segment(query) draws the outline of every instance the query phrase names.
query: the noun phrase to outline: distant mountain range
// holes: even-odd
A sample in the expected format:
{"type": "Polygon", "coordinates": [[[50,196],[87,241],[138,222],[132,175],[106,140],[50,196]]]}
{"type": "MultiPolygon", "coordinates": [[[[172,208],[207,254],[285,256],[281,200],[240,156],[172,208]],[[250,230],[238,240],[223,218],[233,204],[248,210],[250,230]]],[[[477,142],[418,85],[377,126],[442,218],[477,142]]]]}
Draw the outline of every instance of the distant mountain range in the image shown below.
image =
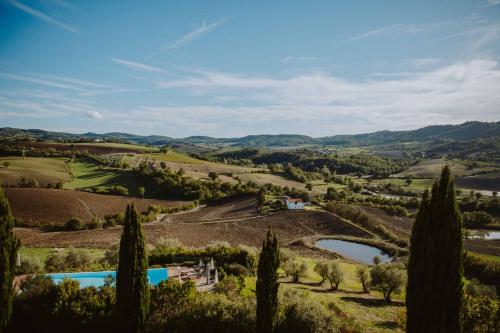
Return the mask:
{"type": "Polygon", "coordinates": [[[30,129],[0,128],[0,137],[20,138],[27,137],[38,139],[62,141],[79,140],[79,139],[94,140],[103,139],[141,144],[158,145],[200,145],[223,146],[256,147],[293,147],[307,145],[340,145],[345,146],[378,145],[406,142],[449,141],[462,141],[500,137],[500,122],[487,122],[471,121],[456,125],[435,125],[409,131],[380,131],[371,133],[351,135],[339,135],[316,138],[304,135],[287,134],[273,135],[251,135],[238,138],[217,138],[205,136],[194,136],[183,138],[173,138],[159,135],[143,136],[118,132],[99,134],[90,132],[81,134],[76,134],[60,132],[53,132],[36,129],[30,129]]]}

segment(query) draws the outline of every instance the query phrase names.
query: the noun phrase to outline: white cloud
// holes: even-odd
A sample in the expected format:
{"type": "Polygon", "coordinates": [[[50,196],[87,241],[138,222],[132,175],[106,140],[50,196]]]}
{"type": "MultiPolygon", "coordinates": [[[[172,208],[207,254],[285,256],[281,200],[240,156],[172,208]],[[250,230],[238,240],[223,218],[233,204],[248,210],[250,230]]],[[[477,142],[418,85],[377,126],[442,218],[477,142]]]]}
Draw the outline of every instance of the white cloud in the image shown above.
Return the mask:
{"type": "Polygon", "coordinates": [[[492,6],[494,6],[500,4],[500,0],[488,0],[488,3],[492,6]]]}
{"type": "Polygon", "coordinates": [[[103,119],[103,118],[102,114],[95,110],[90,110],[89,111],[88,110],[86,114],[89,118],[96,119],[103,119]]]}
{"type": "Polygon", "coordinates": [[[322,73],[305,74],[283,79],[264,77],[249,77],[210,71],[202,72],[198,75],[159,83],[163,89],[177,89],[206,98],[209,102],[220,105],[174,107],[142,108],[140,114],[143,119],[154,119],[164,117],[180,127],[185,126],[187,131],[197,126],[213,126],[218,128],[211,133],[227,129],[244,134],[250,131],[256,133],[283,131],[305,133],[315,136],[332,134],[332,127],[338,132],[353,133],[385,129],[411,129],[435,123],[457,123],[469,120],[500,120],[498,109],[500,102],[500,71],[496,61],[488,59],[480,59],[467,62],[461,62],[421,72],[403,73],[393,77],[383,77],[355,82],[322,73]],[[219,96],[232,96],[228,100],[219,96]]]}
{"type": "Polygon", "coordinates": [[[62,22],[39,11],[16,0],[8,0],[8,3],[22,11],[48,23],[61,28],[70,32],[79,33],[79,30],[72,26],[62,22]]]}
{"type": "Polygon", "coordinates": [[[196,39],[213,30],[227,21],[228,19],[224,18],[217,21],[208,24],[204,21],[200,27],[193,30],[186,34],[176,41],[170,44],[165,48],[166,50],[171,49],[175,49],[196,39]]]}
{"type": "Polygon", "coordinates": [[[109,59],[114,62],[122,65],[134,70],[140,70],[159,73],[164,72],[164,70],[160,68],[141,63],[122,59],[114,58],[109,59]]]}

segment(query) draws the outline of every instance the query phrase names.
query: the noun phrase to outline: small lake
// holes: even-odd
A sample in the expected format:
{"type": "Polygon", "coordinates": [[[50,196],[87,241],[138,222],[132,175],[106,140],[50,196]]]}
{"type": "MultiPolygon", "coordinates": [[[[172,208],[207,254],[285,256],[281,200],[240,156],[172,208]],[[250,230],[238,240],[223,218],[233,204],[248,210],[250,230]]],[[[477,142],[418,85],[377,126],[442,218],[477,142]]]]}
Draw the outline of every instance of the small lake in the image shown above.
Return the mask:
{"type": "Polygon", "coordinates": [[[383,262],[387,262],[391,261],[391,256],[386,254],[378,248],[358,243],[340,240],[332,239],[324,239],[316,242],[315,246],[319,248],[327,250],[338,253],[345,257],[367,264],[372,264],[373,257],[378,256],[383,262]]]}
{"type": "Polygon", "coordinates": [[[500,231],[484,230],[469,230],[470,235],[468,239],[473,239],[492,240],[500,240],[500,231]]]}

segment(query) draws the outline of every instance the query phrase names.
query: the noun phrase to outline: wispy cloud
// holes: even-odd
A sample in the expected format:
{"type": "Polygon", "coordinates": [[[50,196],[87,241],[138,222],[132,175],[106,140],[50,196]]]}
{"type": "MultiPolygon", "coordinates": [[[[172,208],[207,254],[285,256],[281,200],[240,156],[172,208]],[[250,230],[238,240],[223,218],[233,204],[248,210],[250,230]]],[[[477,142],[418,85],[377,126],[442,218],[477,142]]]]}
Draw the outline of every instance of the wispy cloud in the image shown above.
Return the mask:
{"type": "Polygon", "coordinates": [[[252,77],[209,71],[181,79],[161,82],[160,86],[166,89],[177,89],[182,92],[195,94],[199,100],[206,98],[205,106],[199,105],[177,107],[171,106],[152,109],[142,109],[143,115],[148,119],[167,117],[173,124],[178,122],[188,129],[192,128],[190,122],[211,124],[215,126],[219,123],[242,134],[250,132],[276,132],[285,128],[290,131],[315,135],[331,135],[332,119],[335,119],[335,130],[347,133],[386,129],[409,129],[436,123],[456,123],[468,120],[500,120],[498,109],[500,102],[500,70],[496,61],[488,59],[478,59],[472,61],[449,64],[430,70],[411,73],[401,73],[392,77],[378,77],[360,81],[351,81],[322,73],[304,74],[283,79],[268,77],[252,77]],[[279,126],[267,125],[266,121],[273,124],[273,119],[281,119],[279,126]],[[220,99],[219,96],[232,96],[229,100],[220,99]]]}
{"type": "Polygon", "coordinates": [[[65,83],[54,80],[49,80],[42,78],[32,76],[16,74],[3,72],[0,72],[0,77],[5,77],[5,78],[17,81],[20,81],[51,87],[79,91],[83,91],[84,89],[75,85],[65,83]]]}
{"type": "Polygon", "coordinates": [[[488,0],[488,4],[492,6],[496,6],[496,5],[500,4],[500,0],[488,0]]]}
{"type": "Polygon", "coordinates": [[[110,60],[114,62],[127,67],[134,70],[139,70],[153,72],[161,73],[162,72],[166,72],[163,69],[149,65],[142,63],[127,60],[116,58],[110,58],[110,60]]]}
{"type": "Polygon", "coordinates": [[[31,15],[35,17],[48,23],[73,33],[79,33],[78,29],[72,26],[62,22],[35,9],[16,0],[8,0],[7,2],[11,5],[26,13],[31,15]]]}
{"type": "Polygon", "coordinates": [[[192,41],[200,37],[222,25],[229,19],[224,18],[208,24],[204,21],[200,27],[196,28],[183,36],[179,39],[165,47],[164,50],[174,49],[179,47],[192,41]]]}

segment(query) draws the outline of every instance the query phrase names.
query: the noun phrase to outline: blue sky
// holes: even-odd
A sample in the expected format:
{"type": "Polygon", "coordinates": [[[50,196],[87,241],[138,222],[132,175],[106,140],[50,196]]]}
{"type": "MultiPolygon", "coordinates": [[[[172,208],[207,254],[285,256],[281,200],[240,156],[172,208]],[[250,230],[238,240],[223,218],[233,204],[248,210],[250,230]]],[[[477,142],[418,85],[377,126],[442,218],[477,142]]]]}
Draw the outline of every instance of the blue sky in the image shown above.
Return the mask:
{"type": "Polygon", "coordinates": [[[498,121],[500,116],[500,0],[435,1],[137,1],[0,0],[0,126],[43,129],[79,133],[91,131],[100,133],[114,131],[182,137],[197,135],[228,137],[256,134],[294,133],[319,136],[389,130],[413,129],[432,124],[460,123],[469,120],[498,121]]]}

